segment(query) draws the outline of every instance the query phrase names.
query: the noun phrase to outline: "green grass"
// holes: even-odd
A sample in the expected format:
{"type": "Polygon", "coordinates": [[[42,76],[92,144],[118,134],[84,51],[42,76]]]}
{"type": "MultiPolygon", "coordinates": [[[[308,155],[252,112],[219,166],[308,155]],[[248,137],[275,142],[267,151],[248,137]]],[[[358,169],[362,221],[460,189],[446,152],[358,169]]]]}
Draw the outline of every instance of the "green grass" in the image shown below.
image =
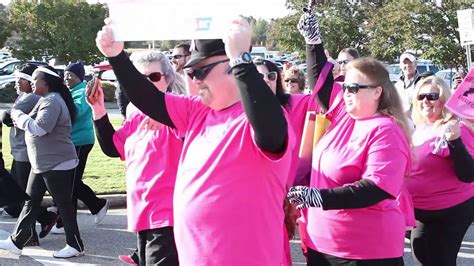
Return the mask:
{"type": "MultiPolygon", "coordinates": [[[[104,194],[125,193],[125,170],[124,163],[118,158],[110,158],[103,154],[96,139],[95,145],[89,155],[83,179],[84,183],[88,185],[98,194],[104,194]]],[[[3,146],[3,155],[7,169],[11,168],[12,157],[10,153],[9,133],[10,128],[3,126],[2,138],[3,146]]],[[[120,116],[113,115],[109,117],[114,127],[119,128],[122,120],[120,116]]]]}

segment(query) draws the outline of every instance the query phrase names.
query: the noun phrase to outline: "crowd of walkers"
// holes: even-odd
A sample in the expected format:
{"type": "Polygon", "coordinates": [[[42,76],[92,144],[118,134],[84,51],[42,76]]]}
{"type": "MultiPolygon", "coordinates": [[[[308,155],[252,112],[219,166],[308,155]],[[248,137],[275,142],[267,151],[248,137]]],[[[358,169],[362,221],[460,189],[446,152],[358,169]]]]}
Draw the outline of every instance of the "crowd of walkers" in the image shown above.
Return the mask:
{"type": "Polygon", "coordinates": [[[120,91],[130,104],[123,108],[124,122],[120,128],[114,129],[108,118],[101,86],[86,95],[83,67],[79,62],[68,66],[63,82],[53,68],[26,66],[17,73],[17,87],[22,93],[2,121],[12,128],[10,137],[13,157],[12,174],[26,193],[24,206],[20,201],[10,203],[6,210],[20,216],[10,237],[0,242],[0,248],[20,254],[24,246],[39,244],[34,225],[37,219],[42,225],[41,238],[51,230],[66,233],[66,247],[53,255],[60,259],[85,254],[76,219],[77,199],[82,199],[100,224],[110,203],[97,197],[82,181],[86,160],[94,142],[94,130],[102,151],[108,156],[120,158],[126,165],[128,229],[138,235],[135,254],[120,256],[123,262],[144,265],[291,265],[289,241],[299,229],[301,247],[309,265],[403,265],[404,238],[409,236],[415,265],[454,266],[464,236],[474,219],[474,121],[456,116],[444,107],[452,92],[444,81],[434,75],[416,72],[416,57],[406,52],[399,57],[404,76],[394,85],[383,64],[376,59],[360,56],[355,48],[343,48],[336,59],[328,58],[313,8],[307,7],[297,26],[306,43],[307,77],[297,67],[281,71],[272,61],[250,58],[251,28],[245,19],[236,17],[223,39],[201,39],[175,46],[171,61],[162,53],[152,51],[126,55],[123,42],[114,40],[110,19],[97,35],[96,42],[101,53],[108,58],[120,85],[120,91]],[[316,126],[326,125],[320,137],[310,144],[310,158],[303,158],[308,132],[316,113],[316,126]],[[52,212],[40,206],[41,200],[47,189],[52,196],[58,211],[52,212]],[[305,94],[305,87],[312,88],[311,93],[305,94]]]}

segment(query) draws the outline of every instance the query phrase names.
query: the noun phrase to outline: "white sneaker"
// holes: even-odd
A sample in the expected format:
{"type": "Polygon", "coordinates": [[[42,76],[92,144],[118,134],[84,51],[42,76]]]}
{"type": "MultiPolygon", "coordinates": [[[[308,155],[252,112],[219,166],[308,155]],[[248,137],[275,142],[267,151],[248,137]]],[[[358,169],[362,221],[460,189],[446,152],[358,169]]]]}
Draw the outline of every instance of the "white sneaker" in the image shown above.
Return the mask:
{"type": "Polygon", "coordinates": [[[52,212],[58,213],[56,212],[58,212],[58,208],[55,206],[51,206],[47,208],[47,211],[52,212]]]}
{"type": "Polygon", "coordinates": [[[58,228],[56,224],[51,230],[50,233],[55,234],[65,234],[64,227],[62,227],[58,228]]]}
{"type": "Polygon", "coordinates": [[[102,220],[103,220],[106,215],[110,205],[110,203],[107,199],[106,202],[104,206],[98,213],[94,215],[95,217],[95,222],[96,224],[100,224],[102,220]]]}
{"type": "Polygon", "coordinates": [[[22,249],[20,249],[15,245],[11,239],[10,235],[8,238],[4,240],[0,240],[0,249],[8,250],[9,251],[15,254],[20,255],[21,255],[22,251],[22,249]]]}
{"type": "Polygon", "coordinates": [[[79,251],[76,249],[66,244],[66,246],[62,249],[58,251],[53,253],[53,257],[56,258],[69,258],[76,257],[84,255],[84,252],[79,251]]]}

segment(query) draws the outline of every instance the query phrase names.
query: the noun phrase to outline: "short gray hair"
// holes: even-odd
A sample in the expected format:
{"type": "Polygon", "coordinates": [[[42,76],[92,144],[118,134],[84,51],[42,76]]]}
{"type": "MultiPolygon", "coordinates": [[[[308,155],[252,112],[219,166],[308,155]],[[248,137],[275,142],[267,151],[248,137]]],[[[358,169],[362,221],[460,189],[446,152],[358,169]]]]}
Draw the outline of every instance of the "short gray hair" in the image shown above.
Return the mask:
{"type": "Polygon", "coordinates": [[[160,63],[162,71],[165,76],[166,80],[168,84],[167,92],[172,92],[176,94],[186,94],[186,91],[182,85],[180,85],[180,82],[177,82],[177,74],[173,68],[167,56],[160,52],[151,50],[149,51],[143,51],[133,52],[130,57],[130,59],[134,64],[143,66],[143,65],[156,62],[160,63]]]}

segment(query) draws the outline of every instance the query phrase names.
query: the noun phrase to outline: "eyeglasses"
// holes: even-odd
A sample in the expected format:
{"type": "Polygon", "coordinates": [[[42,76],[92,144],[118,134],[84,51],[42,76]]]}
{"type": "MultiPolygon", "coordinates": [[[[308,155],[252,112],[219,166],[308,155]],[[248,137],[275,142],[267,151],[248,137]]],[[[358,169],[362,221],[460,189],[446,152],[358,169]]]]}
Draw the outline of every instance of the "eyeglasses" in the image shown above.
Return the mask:
{"type": "Polygon", "coordinates": [[[286,79],[284,80],[286,84],[287,83],[298,83],[298,79],[294,78],[290,79],[286,79]]]}
{"type": "Polygon", "coordinates": [[[359,85],[358,83],[354,83],[346,84],[344,82],[343,86],[343,90],[346,91],[346,90],[351,93],[354,94],[358,93],[359,89],[362,89],[375,88],[379,86],[367,85],[359,85]]]}
{"type": "Polygon", "coordinates": [[[201,81],[205,79],[205,78],[210,72],[213,68],[219,64],[230,61],[228,60],[230,59],[227,59],[223,60],[208,64],[209,65],[205,65],[199,68],[194,68],[186,73],[192,79],[196,78],[196,80],[200,80],[201,81]]]}
{"type": "Polygon", "coordinates": [[[189,56],[189,54],[175,54],[177,55],[173,55],[170,57],[174,59],[177,60],[183,57],[189,56]]]}
{"type": "Polygon", "coordinates": [[[424,100],[425,98],[430,101],[435,101],[439,99],[439,93],[433,92],[429,93],[422,93],[417,96],[417,99],[420,101],[424,100]]]}
{"type": "Polygon", "coordinates": [[[349,63],[351,61],[347,59],[345,60],[341,60],[335,61],[340,65],[344,65],[349,63]]]}
{"type": "Polygon", "coordinates": [[[159,82],[164,75],[165,77],[165,75],[159,72],[154,72],[152,73],[151,73],[147,75],[143,74],[143,76],[149,79],[150,81],[155,82],[159,82]]]}
{"type": "Polygon", "coordinates": [[[264,73],[260,73],[260,75],[263,79],[266,76],[268,80],[273,81],[275,81],[277,78],[277,72],[275,71],[271,71],[271,72],[263,74],[264,73]]]}

